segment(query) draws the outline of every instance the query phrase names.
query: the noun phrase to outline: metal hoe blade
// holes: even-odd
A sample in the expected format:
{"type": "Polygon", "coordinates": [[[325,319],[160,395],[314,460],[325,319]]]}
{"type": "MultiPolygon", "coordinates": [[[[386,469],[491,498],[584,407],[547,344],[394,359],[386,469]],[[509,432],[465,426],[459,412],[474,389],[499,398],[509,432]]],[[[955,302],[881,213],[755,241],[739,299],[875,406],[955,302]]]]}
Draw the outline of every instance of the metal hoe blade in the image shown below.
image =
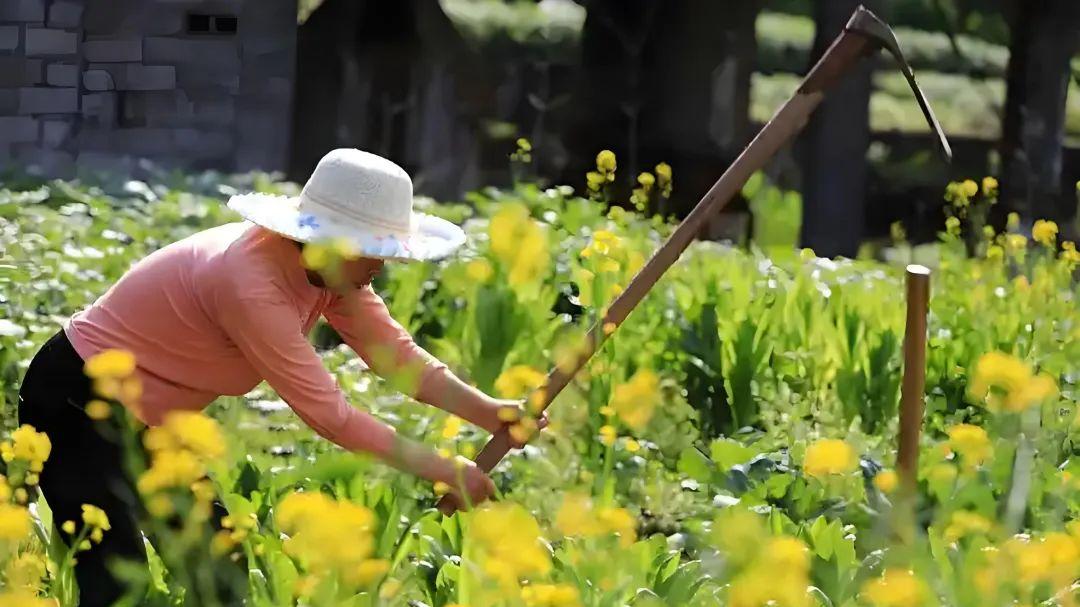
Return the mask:
{"type": "Polygon", "coordinates": [[[940,149],[946,160],[952,161],[952,148],[925,95],[919,86],[913,72],[900,47],[899,42],[892,29],[872,12],[864,7],[860,6],[853,15],[846,26],[845,31],[860,34],[874,41],[882,48],[890,53],[898,63],[904,76],[909,84],[926,119],[937,138],[940,149]]]}

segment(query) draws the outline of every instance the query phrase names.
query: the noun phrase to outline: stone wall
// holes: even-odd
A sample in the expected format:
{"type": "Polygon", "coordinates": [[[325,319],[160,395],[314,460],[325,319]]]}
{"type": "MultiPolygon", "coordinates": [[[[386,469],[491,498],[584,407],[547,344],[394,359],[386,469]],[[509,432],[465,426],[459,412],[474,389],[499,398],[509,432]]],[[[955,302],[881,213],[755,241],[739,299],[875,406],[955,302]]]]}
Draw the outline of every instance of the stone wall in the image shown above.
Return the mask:
{"type": "Polygon", "coordinates": [[[296,0],[0,0],[0,164],[21,166],[45,175],[65,177],[83,171],[133,172],[144,157],[162,165],[193,169],[246,170],[253,169],[276,170],[284,167],[289,139],[296,28],[296,0]]]}

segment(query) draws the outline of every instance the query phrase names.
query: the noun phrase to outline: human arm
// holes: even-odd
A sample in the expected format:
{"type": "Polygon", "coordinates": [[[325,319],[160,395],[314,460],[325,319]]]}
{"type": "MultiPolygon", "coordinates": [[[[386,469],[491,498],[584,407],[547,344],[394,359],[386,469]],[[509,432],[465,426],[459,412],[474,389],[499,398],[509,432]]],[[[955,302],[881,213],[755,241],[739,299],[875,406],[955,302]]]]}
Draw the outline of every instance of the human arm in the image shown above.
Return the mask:
{"type": "Polygon", "coordinates": [[[435,406],[491,432],[496,432],[513,420],[511,411],[520,411],[520,402],[494,398],[463,381],[432,355],[417,345],[409,332],[392,318],[383,301],[369,286],[343,296],[336,296],[324,313],[327,319],[347,343],[377,374],[392,381],[401,390],[417,400],[435,406]]]}
{"type": "Polygon", "coordinates": [[[305,423],[322,436],[348,450],[367,452],[391,466],[433,482],[442,482],[470,496],[471,503],[483,501],[494,491],[490,481],[479,469],[455,466],[453,462],[439,456],[430,448],[399,436],[393,429],[365,411],[352,407],[302,332],[299,317],[289,302],[271,286],[259,287],[253,294],[232,297],[217,306],[218,321],[230,340],[256,370],[305,423]]]}

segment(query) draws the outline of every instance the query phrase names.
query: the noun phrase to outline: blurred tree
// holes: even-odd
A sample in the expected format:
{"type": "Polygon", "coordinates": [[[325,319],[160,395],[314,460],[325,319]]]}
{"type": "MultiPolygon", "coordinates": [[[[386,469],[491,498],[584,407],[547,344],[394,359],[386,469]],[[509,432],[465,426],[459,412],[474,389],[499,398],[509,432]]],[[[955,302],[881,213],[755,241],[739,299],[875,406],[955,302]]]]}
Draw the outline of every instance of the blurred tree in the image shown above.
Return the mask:
{"type": "Polygon", "coordinates": [[[618,153],[622,199],[628,195],[632,181],[640,171],[652,171],[656,163],[666,161],[674,168],[676,189],[674,212],[686,211],[706,191],[745,144],[749,136],[749,88],[756,55],[754,24],[760,6],[757,1],[686,0],[577,0],[588,9],[582,37],[582,64],[566,138],[573,154],[566,179],[578,184],[598,151],[607,147],[618,153]]]}
{"type": "Polygon", "coordinates": [[[473,118],[483,114],[492,106],[493,87],[488,84],[482,60],[466,43],[435,0],[406,0],[391,2],[375,0],[325,0],[313,10],[299,30],[293,151],[290,167],[290,178],[305,180],[321,156],[330,149],[344,145],[359,146],[408,166],[414,160],[415,126],[407,122],[414,109],[436,66],[454,73],[456,103],[443,102],[473,118]]]}
{"type": "MultiPolygon", "coordinates": [[[[868,175],[867,152],[870,140],[869,110],[872,68],[871,62],[865,61],[840,80],[811,118],[802,141],[803,187],[804,209],[801,239],[803,245],[826,257],[840,255],[855,257],[863,237],[868,175]]],[[[816,29],[812,62],[816,62],[844,27],[855,9],[862,4],[873,10],[879,9],[883,1],[870,2],[863,0],[816,0],[814,14],[816,29]]]]}
{"type": "Polygon", "coordinates": [[[1065,219],[1076,211],[1071,186],[1067,191],[1070,195],[1064,197],[1062,169],[1066,103],[1072,56],[1080,49],[1080,3],[1076,0],[1013,0],[1009,6],[1012,29],[1007,77],[1007,90],[1001,147],[1004,169],[1001,212],[1018,211],[1030,221],[1039,218],[1065,219]]]}

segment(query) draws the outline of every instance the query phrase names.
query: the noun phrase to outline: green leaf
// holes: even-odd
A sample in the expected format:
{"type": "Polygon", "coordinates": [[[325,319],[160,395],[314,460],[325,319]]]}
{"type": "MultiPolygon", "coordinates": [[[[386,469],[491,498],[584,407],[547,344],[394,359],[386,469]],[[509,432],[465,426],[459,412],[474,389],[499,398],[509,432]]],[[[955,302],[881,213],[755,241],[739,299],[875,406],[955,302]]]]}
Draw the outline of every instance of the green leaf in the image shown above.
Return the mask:
{"type": "Polygon", "coordinates": [[[682,474],[701,483],[709,483],[712,476],[713,468],[712,462],[696,447],[688,447],[681,452],[677,466],[678,471],[682,474]]]}
{"type": "Polygon", "coordinates": [[[733,466],[744,463],[758,454],[755,450],[745,446],[735,440],[728,438],[722,438],[713,441],[710,446],[710,454],[712,459],[719,468],[725,471],[733,466]]]}

